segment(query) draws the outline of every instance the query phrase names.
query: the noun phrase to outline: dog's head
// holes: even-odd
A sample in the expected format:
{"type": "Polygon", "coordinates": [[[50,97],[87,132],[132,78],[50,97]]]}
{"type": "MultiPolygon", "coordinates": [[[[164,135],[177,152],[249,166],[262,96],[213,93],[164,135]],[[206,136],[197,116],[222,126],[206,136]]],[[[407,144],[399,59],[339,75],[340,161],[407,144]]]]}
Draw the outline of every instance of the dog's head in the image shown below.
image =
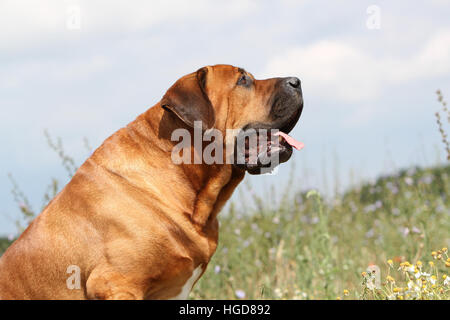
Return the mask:
{"type": "Polygon", "coordinates": [[[215,128],[225,133],[225,143],[234,145],[234,165],[253,174],[259,174],[262,167],[273,167],[272,161],[276,155],[278,164],[287,161],[292,153],[292,147],[283,139],[273,135],[278,130],[287,134],[293,129],[301,114],[303,106],[303,99],[300,81],[297,77],[275,78],[257,80],[249,73],[243,69],[228,65],[216,65],[202,68],[179,79],[166,93],[161,101],[161,106],[174,114],[188,126],[193,127],[195,121],[201,121],[203,131],[215,128]]]}

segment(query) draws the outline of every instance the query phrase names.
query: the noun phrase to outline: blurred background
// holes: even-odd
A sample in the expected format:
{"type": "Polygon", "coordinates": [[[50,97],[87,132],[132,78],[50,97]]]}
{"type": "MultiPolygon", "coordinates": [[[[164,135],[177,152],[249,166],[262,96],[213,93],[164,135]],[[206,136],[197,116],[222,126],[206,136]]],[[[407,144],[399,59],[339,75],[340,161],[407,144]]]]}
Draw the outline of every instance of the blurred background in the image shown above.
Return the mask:
{"type": "MultiPolygon", "coordinates": [[[[292,135],[307,145],[273,175],[249,177],[233,196],[235,206],[242,209],[249,200],[243,194],[269,199],[269,206],[279,202],[286,193],[317,189],[326,197],[331,198],[359,185],[372,182],[381,175],[395,174],[402,168],[445,166],[447,154],[437,125],[435,112],[442,109],[435,91],[440,88],[445,97],[450,95],[450,0],[418,1],[326,1],[316,0],[250,1],[242,0],[220,1],[111,1],[1,0],[0,5],[0,136],[1,152],[0,181],[0,235],[14,238],[18,233],[16,222],[22,212],[30,207],[37,213],[48,200],[44,195],[52,178],[59,181],[58,190],[70,179],[66,166],[79,166],[102,141],[157,102],[176,79],[205,65],[223,63],[243,67],[257,77],[298,76],[302,81],[305,104],[302,116],[292,135]],[[25,203],[19,192],[27,195],[25,203]],[[16,202],[11,192],[15,188],[16,202]]],[[[445,113],[441,122],[448,129],[445,113]]]]}

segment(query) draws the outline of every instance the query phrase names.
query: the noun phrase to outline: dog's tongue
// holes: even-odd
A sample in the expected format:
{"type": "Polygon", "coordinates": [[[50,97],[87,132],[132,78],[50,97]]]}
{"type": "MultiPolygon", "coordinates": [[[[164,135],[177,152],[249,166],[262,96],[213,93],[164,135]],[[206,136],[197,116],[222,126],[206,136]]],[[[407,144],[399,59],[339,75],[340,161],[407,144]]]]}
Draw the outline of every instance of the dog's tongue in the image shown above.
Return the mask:
{"type": "Polygon", "coordinates": [[[281,136],[287,143],[293,147],[298,150],[300,150],[304,147],[304,143],[298,141],[287,134],[283,132],[279,131],[274,134],[277,136],[281,136]]]}

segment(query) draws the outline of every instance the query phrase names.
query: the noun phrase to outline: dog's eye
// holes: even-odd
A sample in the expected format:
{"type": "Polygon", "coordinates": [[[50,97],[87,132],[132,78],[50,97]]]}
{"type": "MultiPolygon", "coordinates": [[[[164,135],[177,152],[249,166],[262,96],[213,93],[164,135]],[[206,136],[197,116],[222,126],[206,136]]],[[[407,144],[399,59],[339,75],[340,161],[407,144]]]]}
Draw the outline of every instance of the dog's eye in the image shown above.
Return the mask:
{"type": "Polygon", "coordinates": [[[237,83],[237,85],[246,86],[248,86],[250,83],[250,79],[246,74],[242,74],[237,83]]]}

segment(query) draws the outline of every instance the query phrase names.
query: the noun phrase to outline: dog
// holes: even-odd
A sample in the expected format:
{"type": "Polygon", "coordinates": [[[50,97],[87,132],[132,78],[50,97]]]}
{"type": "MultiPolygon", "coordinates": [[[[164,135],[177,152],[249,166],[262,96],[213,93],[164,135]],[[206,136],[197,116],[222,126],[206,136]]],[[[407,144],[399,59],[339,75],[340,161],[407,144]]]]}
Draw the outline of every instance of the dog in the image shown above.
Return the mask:
{"type": "MultiPolygon", "coordinates": [[[[193,286],[202,275],[216,249],[218,238],[218,214],[246,173],[259,174],[264,167],[274,165],[265,163],[259,158],[260,148],[244,143],[239,161],[237,141],[241,135],[254,130],[258,137],[261,130],[279,129],[278,146],[271,149],[271,156],[276,155],[279,163],[285,162],[291,157],[294,140],[287,135],[299,120],[303,107],[303,99],[300,80],[294,77],[259,80],[243,69],[228,65],[215,65],[202,68],[179,79],[168,90],[160,101],[125,127],[114,133],[88,158],[65,187],[0,258],[0,299],[186,299],[193,286]],[[173,132],[179,128],[195,136],[196,124],[202,134],[215,130],[223,136],[226,146],[233,146],[231,159],[240,163],[173,163],[173,152],[177,142],[172,139],[173,132]],[[256,155],[256,161],[249,161],[251,154],[256,155]]],[[[195,157],[198,150],[192,147],[188,151],[195,157]]],[[[267,133],[268,142],[275,136],[267,133]]],[[[206,147],[204,140],[199,148],[206,147]]]]}

